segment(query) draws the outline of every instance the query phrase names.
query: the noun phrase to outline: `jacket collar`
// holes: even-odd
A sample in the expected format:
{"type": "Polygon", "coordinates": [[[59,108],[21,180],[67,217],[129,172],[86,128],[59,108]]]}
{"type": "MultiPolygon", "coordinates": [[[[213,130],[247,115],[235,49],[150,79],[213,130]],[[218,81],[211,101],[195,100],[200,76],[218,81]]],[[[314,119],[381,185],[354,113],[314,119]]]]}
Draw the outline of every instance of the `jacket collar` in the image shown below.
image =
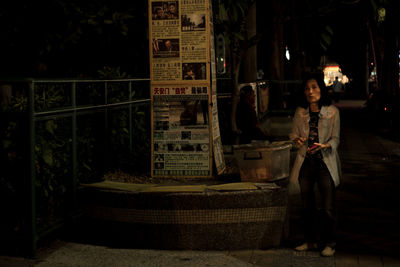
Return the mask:
{"type": "MultiPolygon", "coordinates": [[[[322,106],[320,111],[319,113],[319,117],[322,118],[327,116],[328,114],[328,106],[322,106]]],[[[308,106],[308,108],[304,109],[304,115],[305,115],[309,116],[310,111],[309,108],[308,106]]]]}

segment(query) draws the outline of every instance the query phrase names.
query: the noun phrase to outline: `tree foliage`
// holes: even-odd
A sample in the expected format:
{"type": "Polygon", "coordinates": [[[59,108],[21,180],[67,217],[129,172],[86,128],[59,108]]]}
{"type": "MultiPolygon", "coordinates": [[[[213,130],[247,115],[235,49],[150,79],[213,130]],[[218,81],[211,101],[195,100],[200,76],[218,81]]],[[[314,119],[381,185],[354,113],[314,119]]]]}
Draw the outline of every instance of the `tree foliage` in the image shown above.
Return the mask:
{"type": "Polygon", "coordinates": [[[96,1],[92,0],[86,1],[45,0],[37,2],[21,0],[1,4],[0,12],[1,42],[1,52],[3,60],[1,67],[3,75],[24,76],[65,76],[70,77],[96,75],[96,71],[106,65],[120,65],[131,70],[137,70],[142,72],[143,68],[135,67],[133,63],[137,61],[143,62],[143,53],[136,53],[135,51],[146,51],[147,47],[145,40],[147,32],[146,27],[136,27],[136,25],[147,25],[147,20],[143,13],[146,8],[146,3],[138,3],[131,1],[112,1],[104,0],[96,1]],[[144,42],[136,42],[139,37],[144,42]]]}

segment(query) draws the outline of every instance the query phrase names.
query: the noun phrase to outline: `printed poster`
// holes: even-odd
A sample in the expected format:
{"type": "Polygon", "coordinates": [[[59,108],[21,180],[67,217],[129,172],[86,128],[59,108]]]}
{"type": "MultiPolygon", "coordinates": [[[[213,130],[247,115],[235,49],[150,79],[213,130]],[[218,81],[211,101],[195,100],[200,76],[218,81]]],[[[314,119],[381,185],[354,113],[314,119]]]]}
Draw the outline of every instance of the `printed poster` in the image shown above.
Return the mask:
{"type": "MultiPolygon", "coordinates": [[[[213,36],[210,32],[210,17],[212,13],[209,0],[192,0],[158,1],[149,0],[150,69],[152,108],[152,175],[162,177],[212,177],[214,146],[220,141],[216,96],[211,98],[212,90],[216,90],[216,86],[211,85],[210,41],[214,42],[213,36]]],[[[218,173],[220,173],[223,159],[218,152],[218,160],[215,160],[218,173]]]]}
{"type": "Polygon", "coordinates": [[[151,86],[153,101],[153,168],[152,175],[157,176],[211,176],[212,164],[211,166],[212,153],[210,145],[209,102],[209,93],[210,89],[207,85],[199,86],[189,86],[178,85],[174,86],[151,86]]]}
{"type": "MultiPolygon", "coordinates": [[[[219,122],[218,115],[217,92],[216,66],[215,57],[214,34],[213,20],[212,16],[212,12],[210,12],[211,16],[209,23],[210,23],[210,41],[211,75],[212,99],[211,97],[212,105],[212,129],[214,160],[216,168],[217,174],[222,174],[226,168],[225,163],[225,158],[224,158],[222,142],[220,134],[219,122]]],[[[210,2],[210,10],[212,10],[211,1],[210,2]]]]}
{"type": "Polygon", "coordinates": [[[149,5],[150,21],[150,29],[151,45],[150,49],[151,73],[151,82],[165,84],[187,83],[187,80],[191,80],[191,83],[203,83],[209,81],[209,36],[207,22],[209,17],[208,12],[208,0],[181,0],[179,1],[150,1],[149,5]]]}

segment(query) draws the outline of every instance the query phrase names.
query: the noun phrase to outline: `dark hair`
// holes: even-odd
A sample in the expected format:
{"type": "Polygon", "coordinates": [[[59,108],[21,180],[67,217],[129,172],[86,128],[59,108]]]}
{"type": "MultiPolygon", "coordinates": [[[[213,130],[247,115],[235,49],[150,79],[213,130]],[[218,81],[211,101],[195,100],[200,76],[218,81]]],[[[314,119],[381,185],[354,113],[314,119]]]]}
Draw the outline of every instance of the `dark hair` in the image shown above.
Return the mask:
{"type": "Polygon", "coordinates": [[[304,92],[306,84],[309,80],[315,80],[317,83],[320,89],[321,95],[321,97],[319,101],[319,107],[325,106],[329,106],[331,103],[331,99],[328,93],[328,89],[327,88],[324,81],[324,77],[323,73],[306,73],[304,76],[303,82],[301,86],[298,91],[298,106],[305,108],[309,108],[309,104],[306,97],[304,92]]]}

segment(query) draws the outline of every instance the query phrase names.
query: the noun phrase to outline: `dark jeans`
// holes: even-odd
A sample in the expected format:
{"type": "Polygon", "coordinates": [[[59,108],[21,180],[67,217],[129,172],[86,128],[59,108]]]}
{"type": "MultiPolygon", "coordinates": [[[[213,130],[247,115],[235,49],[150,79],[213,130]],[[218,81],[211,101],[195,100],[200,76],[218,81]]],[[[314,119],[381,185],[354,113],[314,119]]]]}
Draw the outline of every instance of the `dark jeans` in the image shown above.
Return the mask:
{"type": "Polygon", "coordinates": [[[304,231],[306,242],[317,242],[319,233],[321,245],[335,247],[336,210],[335,195],[335,186],[330,174],[325,164],[322,159],[306,158],[300,171],[299,181],[301,190],[301,195],[303,203],[303,215],[304,231]],[[314,189],[316,183],[321,196],[322,206],[321,212],[317,212],[315,189],[314,189]]]}

